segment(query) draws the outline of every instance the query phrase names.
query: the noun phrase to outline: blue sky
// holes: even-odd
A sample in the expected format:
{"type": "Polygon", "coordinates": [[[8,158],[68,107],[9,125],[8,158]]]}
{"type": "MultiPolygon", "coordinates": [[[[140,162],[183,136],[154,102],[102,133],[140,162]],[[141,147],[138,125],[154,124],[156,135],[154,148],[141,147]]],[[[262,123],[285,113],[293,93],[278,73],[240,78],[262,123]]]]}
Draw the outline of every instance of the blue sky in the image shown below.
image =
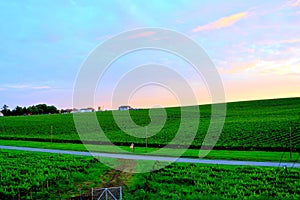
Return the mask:
{"type": "MultiPolygon", "coordinates": [[[[248,1],[233,0],[225,1],[190,1],[170,0],[132,1],[128,0],[112,1],[13,1],[1,1],[0,3],[1,14],[0,21],[0,67],[1,71],[0,88],[0,106],[7,104],[12,109],[17,105],[26,106],[39,103],[53,104],[60,108],[72,107],[72,95],[74,83],[81,65],[85,59],[93,49],[104,41],[122,32],[143,27],[158,27],[170,29],[180,32],[193,39],[206,51],[217,67],[223,82],[227,101],[300,96],[300,0],[248,1]]],[[[129,58],[119,62],[120,66],[137,59],[136,63],[146,63],[149,58],[153,61],[168,64],[173,59],[172,64],[175,68],[186,64],[158,52],[145,52],[145,56],[138,55],[134,58],[129,58]]],[[[115,66],[107,77],[107,81],[98,87],[103,88],[100,98],[96,98],[96,104],[109,109],[111,105],[108,98],[113,82],[118,77],[113,70],[118,73],[118,66],[115,66]]],[[[138,107],[148,107],[150,102],[144,102],[143,93],[128,102],[138,107]]],[[[166,96],[166,100],[163,105],[176,105],[173,99],[166,96]]],[[[207,96],[199,98],[199,103],[204,103],[209,101],[207,96]]],[[[191,84],[197,85],[192,77],[186,71],[186,76],[190,78],[191,84]]],[[[152,100],[151,104],[158,104],[163,97],[152,100]]],[[[160,91],[153,89],[153,96],[160,91]]],[[[195,88],[200,94],[202,89],[195,88]]]]}

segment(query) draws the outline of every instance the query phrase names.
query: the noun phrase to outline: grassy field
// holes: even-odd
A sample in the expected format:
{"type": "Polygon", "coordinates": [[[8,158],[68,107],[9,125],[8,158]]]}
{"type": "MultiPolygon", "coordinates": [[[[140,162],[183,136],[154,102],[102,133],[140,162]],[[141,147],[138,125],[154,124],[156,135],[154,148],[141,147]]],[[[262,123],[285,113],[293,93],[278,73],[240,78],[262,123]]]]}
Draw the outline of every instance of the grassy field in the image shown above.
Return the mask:
{"type": "MultiPolygon", "coordinates": [[[[225,150],[211,150],[205,158],[206,159],[213,159],[236,160],[261,161],[287,162],[300,162],[300,156],[299,152],[292,152],[292,158],[290,158],[290,153],[288,152],[249,151],[225,150]]],[[[41,142],[37,142],[16,140],[0,140],[0,145],[9,146],[32,147],[37,148],[68,150],[83,151],[87,151],[86,147],[82,144],[62,143],[41,142]]],[[[166,148],[164,152],[158,153],[154,152],[159,148],[148,148],[146,152],[146,147],[136,147],[134,153],[135,154],[162,155],[160,156],[173,156],[178,154],[173,152],[177,149],[170,149],[166,148]]],[[[117,151],[109,145],[94,145],[90,144],[92,145],[87,145],[89,149],[94,152],[117,153],[125,153],[122,151],[117,151]]],[[[188,157],[199,158],[199,149],[188,149],[181,157],[188,157]]],[[[128,146],[119,146],[122,150],[126,151],[131,154],[134,154],[128,146]]]]}
{"type": "MultiPolygon", "coordinates": [[[[225,124],[223,130],[217,143],[214,149],[227,150],[245,150],[268,151],[289,151],[290,129],[290,125],[292,134],[291,140],[293,147],[296,151],[300,146],[300,98],[288,98],[281,99],[227,103],[227,114],[225,124]]],[[[72,114],[62,114],[58,115],[44,115],[30,116],[4,117],[0,118],[0,139],[19,139],[33,141],[49,142],[52,141],[58,143],[81,143],[81,142],[75,127],[72,114]]],[[[133,142],[138,146],[145,146],[145,139],[131,136],[123,132],[116,123],[110,111],[97,112],[96,115],[103,131],[110,140],[116,144],[122,146],[128,146],[133,142]]],[[[149,147],[160,147],[169,143],[177,133],[180,122],[181,113],[179,108],[166,108],[167,115],[166,122],[162,129],[155,135],[148,138],[148,143],[149,147]]],[[[195,122],[200,124],[198,130],[191,148],[200,148],[207,131],[211,116],[210,109],[210,105],[199,106],[201,118],[199,123],[197,119],[191,119],[191,123],[195,122]]],[[[149,110],[130,110],[131,117],[135,123],[143,127],[147,126],[150,123],[149,110]]],[[[101,143],[105,144],[101,138],[90,138],[90,143],[101,143]]],[[[175,146],[184,144],[184,140],[181,144],[174,144],[175,146]]],[[[146,134],[141,131],[140,136],[146,134]]],[[[127,128],[130,132],[130,127],[127,128]]],[[[155,130],[149,130],[150,132],[155,130]]]]}

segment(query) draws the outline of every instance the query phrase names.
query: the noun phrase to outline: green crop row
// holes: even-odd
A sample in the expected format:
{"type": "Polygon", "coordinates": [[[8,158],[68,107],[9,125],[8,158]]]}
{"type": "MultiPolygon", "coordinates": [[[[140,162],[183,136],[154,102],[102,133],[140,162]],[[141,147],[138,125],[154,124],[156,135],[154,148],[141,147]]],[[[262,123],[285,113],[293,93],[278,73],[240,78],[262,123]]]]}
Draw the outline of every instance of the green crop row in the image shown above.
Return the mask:
{"type": "MultiPolygon", "coordinates": [[[[172,163],[172,164],[160,169],[160,163],[157,161],[153,168],[157,167],[159,170],[141,174],[127,175],[122,177],[123,195],[125,199],[300,199],[300,168],[264,167],[251,167],[229,166],[208,165],[181,163],[172,163]]],[[[45,153],[38,153],[0,150],[0,160],[1,164],[0,169],[0,199],[69,199],[75,196],[79,198],[80,190],[82,194],[88,194],[91,188],[98,188],[105,183],[109,182],[114,184],[110,186],[120,186],[120,181],[112,182],[110,181],[121,173],[116,170],[110,170],[106,173],[109,168],[105,166],[92,157],[86,157],[45,153]]]]}
{"type": "Polygon", "coordinates": [[[27,153],[12,151],[1,150],[0,153],[0,187],[0,195],[1,199],[57,199],[62,198],[65,196],[69,197],[73,194],[78,194],[80,190],[87,191],[94,187],[99,187],[102,180],[98,177],[105,172],[108,168],[92,158],[65,155],[61,155],[42,153],[27,153]],[[83,184],[88,181],[93,181],[91,185],[83,184]]]}
{"type": "MultiPolygon", "coordinates": [[[[300,98],[268,100],[228,103],[225,123],[221,134],[215,147],[221,149],[266,150],[288,150],[290,146],[290,139],[293,148],[300,149],[300,98]]],[[[128,145],[133,142],[137,145],[145,145],[146,127],[148,125],[148,145],[154,147],[159,147],[167,144],[180,145],[190,144],[189,137],[193,141],[191,148],[197,148],[201,146],[210,124],[211,112],[211,105],[204,105],[200,107],[200,119],[187,116],[185,119],[181,119],[181,112],[180,108],[167,108],[165,123],[161,128],[159,122],[164,121],[163,116],[160,112],[154,112],[152,120],[149,115],[149,110],[134,110],[130,111],[131,118],[138,127],[132,127],[125,116],[123,111],[114,113],[120,120],[120,122],[116,122],[112,111],[99,112],[90,114],[86,113],[81,115],[89,117],[92,115],[96,116],[105,135],[111,141],[118,145],[128,145]],[[172,141],[183,122],[185,127],[191,127],[191,131],[187,128],[182,136],[175,141],[172,141]],[[199,126],[195,134],[192,127],[199,126]]],[[[0,138],[5,139],[18,139],[38,141],[49,141],[60,142],[81,143],[81,139],[78,134],[75,126],[72,114],[56,114],[52,115],[25,116],[11,117],[4,117],[0,118],[0,138]]],[[[92,142],[103,142],[107,140],[102,136],[99,135],[100,128],[96,127],[91,127],[89,120],[81,122],[82,129],[86,134],[84,140],[92,142]]],[[[196,107],[191,107],[191,116],[197,111],[196,107]]]]}
{"type": "Polygon", "coordinates": [[[223,166],[210,166],[191,164],[182,164],[174,163],[167,167],[150,173],[142,174],[137,174],[131,181],[127,188],[125,199],[208,199],[300,199],[300,186],[299,177],[300,169],[294,168],[290,168],[286,169],[282,168],[253,167],[223,166]]]}

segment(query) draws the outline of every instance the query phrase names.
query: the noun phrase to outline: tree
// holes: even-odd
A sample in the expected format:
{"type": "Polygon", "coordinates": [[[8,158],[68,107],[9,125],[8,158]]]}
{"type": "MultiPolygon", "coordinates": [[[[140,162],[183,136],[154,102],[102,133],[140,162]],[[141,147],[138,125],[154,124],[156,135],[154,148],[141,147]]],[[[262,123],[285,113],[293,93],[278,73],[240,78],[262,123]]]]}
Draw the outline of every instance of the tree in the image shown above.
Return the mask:
{"type": "Polygon", "coordinates": [[[3,106],[1,112],[6,116],[12,115],[14,116],[18,115],[31,114],[35,115],[36,114],[47,114],[52,113],[50,114],[57,113],[58,113],[58,111],[56,107],[52,105],[50,106],[49,106],[45,104],[37,104],[39,105],[34,105],[27,107],[29,108],[24,107],[16,106],[14,110],[10,111],[8,106],[6,105],[3,106]]]}
{"type": "Polygon", "coordinates": [[[49,107],[45,104],[40,104],[36,105],[36,106],[38,110],[38,114],[44,114],[49,113],[47,111],[47,107],[49,107]]]}
{"type": "Polygon", "coordinates": [[[33,105],[34,106],[29,106],[27,109],[30,115],[31,114],[38,114],[38,108],[37,107],[33,105]]]}
{"type": "Polygon", "coordinates": [[[10,112],[9,106],[5,105],[2,107],[1,113],[2,112],[4,116],[7,116],[11,115],[11,110],[10,112]]]}
{"type": "Polygon", "coordinates": [[[3,111],[8,110],[9,106],[8,106],[4,104],[2,108],[3,111]]]}
{"type": "Polygon", "coordinates": [[[22,107],[18,106],[16,106],[16,108],[12,111],[12,115],[16,115],[14,116],[19,115],[23,115],[24,114],[23,111],[22,107]]]}
{"type": "Polygon", "coordinates": [[[58,113],[58,111],[56,107],[52,105],[53,106],[48,106],[47,111],[49,112],[47,113],[55,114],[53,113],[58,113]]]}
{"type": "Polygon", "coordinates": [[[28,115],[28,111],[26,107],[23,107],[22,112],[22,113],[26,115],[27,113],[28,115]]]}

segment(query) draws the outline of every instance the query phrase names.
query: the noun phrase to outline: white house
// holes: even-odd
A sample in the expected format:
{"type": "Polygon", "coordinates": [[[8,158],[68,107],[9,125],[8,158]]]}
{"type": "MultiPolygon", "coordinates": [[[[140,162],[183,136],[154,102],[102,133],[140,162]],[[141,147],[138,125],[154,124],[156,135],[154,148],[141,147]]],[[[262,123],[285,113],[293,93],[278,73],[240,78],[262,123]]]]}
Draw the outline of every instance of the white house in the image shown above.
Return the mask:
{"type": "Polygon", "coordinates": [[[119,108],[120,112],[122,110],[129,110],[133,109],[129,106],[120,106],[119,108]]]}
{"type": "Polygon", "coordinates": [[[4,116],[2,112],[0,112],[0,117],[3,117],[4,116]]]}
{"type": "Polygon", "coordinates": [[[83,109],[79,109],[78,112],[94,112],[94,109],[92,108],[81,108],[83,109]]]}

